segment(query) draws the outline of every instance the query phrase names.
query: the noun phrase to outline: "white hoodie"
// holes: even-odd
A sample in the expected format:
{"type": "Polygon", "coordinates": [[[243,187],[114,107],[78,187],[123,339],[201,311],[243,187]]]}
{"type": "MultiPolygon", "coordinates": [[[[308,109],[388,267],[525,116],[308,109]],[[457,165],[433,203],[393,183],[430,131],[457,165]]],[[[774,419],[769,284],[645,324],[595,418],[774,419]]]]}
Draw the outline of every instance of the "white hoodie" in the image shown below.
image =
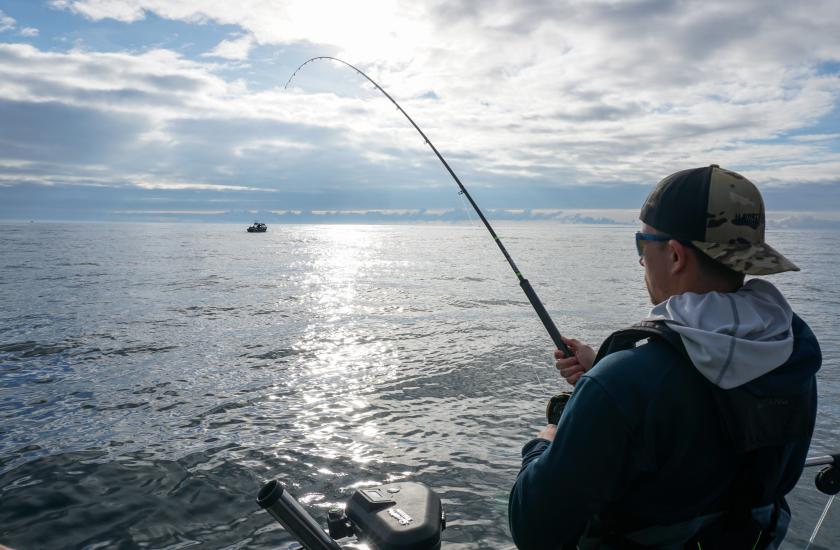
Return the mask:
{"type": "Polygon", "coordinates": [[[759,279],[751,279],[735,293],[710,292],[705,294],[687,293],[673,296],[653,308],[646,320],[665,321],[668,327],[679,334],[691,360],[700,373],[717,386],[728,389],[743,385],[784,364],[793,351],[792,309],[780,292],[769,282],[759,279]]]}

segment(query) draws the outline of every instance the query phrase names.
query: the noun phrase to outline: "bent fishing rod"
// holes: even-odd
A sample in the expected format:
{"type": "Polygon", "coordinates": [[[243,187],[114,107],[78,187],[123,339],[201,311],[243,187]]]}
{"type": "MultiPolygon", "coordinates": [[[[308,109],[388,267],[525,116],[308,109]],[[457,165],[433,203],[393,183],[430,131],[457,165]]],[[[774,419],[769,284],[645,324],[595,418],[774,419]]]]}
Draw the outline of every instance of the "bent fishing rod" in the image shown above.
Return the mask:
{"type": "Polygon", "coordinates": [[[335,57],[325,56],[319,56],[308,59],[295,70],[284,86],[284,91],[300,70],[309,63],[319,60],[329,60],[336,61],[354,70],[367,80],[389,100],[393,103],[423,138],[426,143],[444,166],[459,188],[461,194],[465,196],[494,240],[518,279],[519,284],[557,348],[561,349],[567,358],[574,354],[562,340],[561,335],[558,329],[528,280],[523,276],[500,239],[470,194],[441,154],[431,141],[413,120],[391,95],[386,92],[379,84],[362,71],[353,65],[335,57]]]}

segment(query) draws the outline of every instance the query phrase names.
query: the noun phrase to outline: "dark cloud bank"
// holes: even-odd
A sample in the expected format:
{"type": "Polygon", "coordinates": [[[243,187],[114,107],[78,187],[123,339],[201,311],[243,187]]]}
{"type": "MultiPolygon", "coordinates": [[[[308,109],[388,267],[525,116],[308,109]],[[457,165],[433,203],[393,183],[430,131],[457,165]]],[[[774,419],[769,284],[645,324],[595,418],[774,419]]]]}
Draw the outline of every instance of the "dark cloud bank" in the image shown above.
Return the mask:
{"type": "MultiPolygon", "coordinates": [[[[189,222],[246,224],[257,220],[269,223],[356,223],[363,224],[479,222],[464,198],[459,198],[454,185],[430,189],[411,190],[390,194],[386,191],[336,189],[325,193],[286,193],[278,191],[187,190],[164,190],[144,189],[132,186],[56,185],[22,184],[0,188],[0,220],[30,221],[189,222]]],[[[533,187],[519,192],[503,189],[480,188],[473,190],[473,196],[491,221],[522,220],[588,224],[635,224],[637,210],[650,189],[646,185],[591,187],[533,187]]],[[[811,184],[792,187],[770,187],[762,189],[773,228],[840,229],[840,186],[811,184]]]]}

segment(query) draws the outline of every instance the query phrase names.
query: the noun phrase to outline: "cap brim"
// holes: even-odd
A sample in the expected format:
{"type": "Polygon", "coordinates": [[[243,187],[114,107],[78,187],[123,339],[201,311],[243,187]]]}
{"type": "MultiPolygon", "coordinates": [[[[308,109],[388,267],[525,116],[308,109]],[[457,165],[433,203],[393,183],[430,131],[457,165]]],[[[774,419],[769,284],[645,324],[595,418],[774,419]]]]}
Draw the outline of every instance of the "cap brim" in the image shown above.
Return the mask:
{"type": "Polygon", "coordinates": [[[713,243],[697,241],[691,241],[694,246],[708,256],[737,272],[753,275],[764,275],[801,270],[796,265],[766,243],[755,244],[747,243],[713,243]]]}

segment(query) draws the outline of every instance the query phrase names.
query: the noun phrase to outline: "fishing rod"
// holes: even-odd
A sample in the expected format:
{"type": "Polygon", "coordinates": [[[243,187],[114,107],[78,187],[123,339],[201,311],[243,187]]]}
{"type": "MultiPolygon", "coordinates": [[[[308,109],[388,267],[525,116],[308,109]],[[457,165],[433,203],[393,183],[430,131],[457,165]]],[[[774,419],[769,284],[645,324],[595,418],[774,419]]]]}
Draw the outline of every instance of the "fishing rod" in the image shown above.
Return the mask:
{"type": "Polygon", "coordinates": [[[317,56],[309,59],[300,65],[289,78],[284,87],[284,91],[298,72],[309,63],[319,60],[329,60],[336,61],[354,70],[366,79],[388,99],[395,105],[422,137],[444,166],[460,189],[460,194],[465,196],[489,232],[517,277],[519,284],[557,348],[563,351],[566,357],[570,357],[574,354],[563,341],[558,329],[528,280],[523,276],[500,239],[470,194],[441,154],[431,141],[400,105],[376,82],[362,71],[353,65],[335,57],[325,56],[317,56]]]}

